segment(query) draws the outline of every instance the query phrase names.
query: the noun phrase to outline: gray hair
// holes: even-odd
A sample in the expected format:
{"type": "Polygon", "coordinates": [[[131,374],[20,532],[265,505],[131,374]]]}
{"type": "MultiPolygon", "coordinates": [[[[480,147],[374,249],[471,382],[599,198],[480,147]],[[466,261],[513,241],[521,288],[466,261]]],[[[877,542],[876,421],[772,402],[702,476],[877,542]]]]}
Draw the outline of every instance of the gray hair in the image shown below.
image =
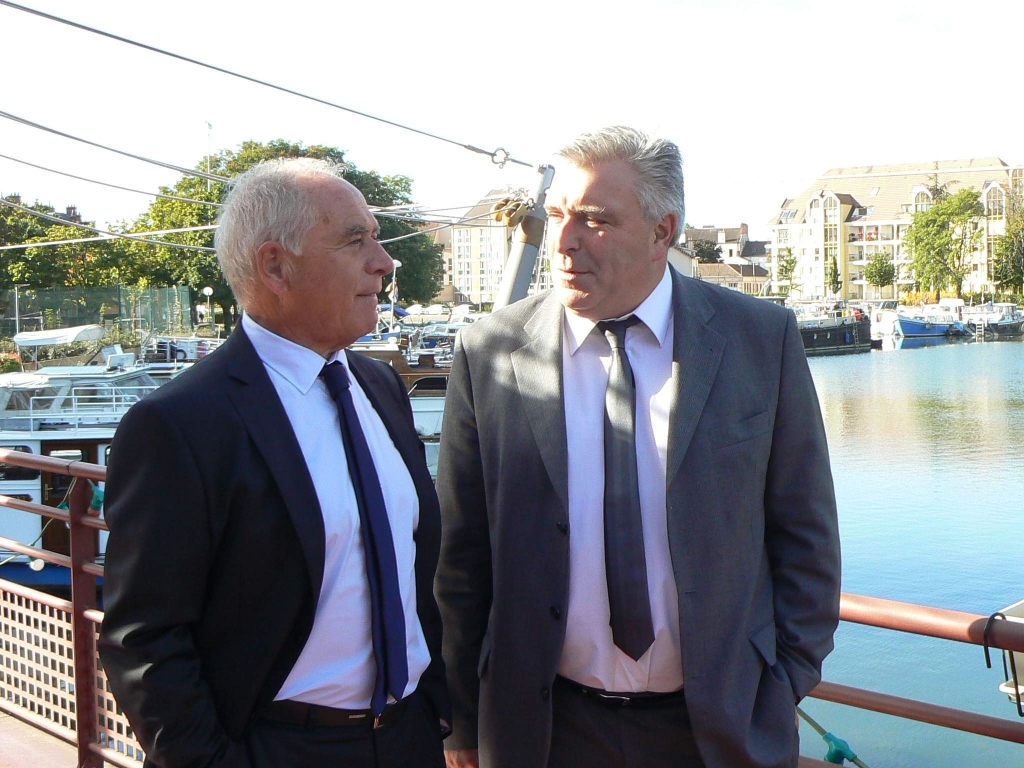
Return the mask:
{"type": "Polygon", "coordinates": [[[679,217],[673,239],[674,244],[682,231],[685,218],[684,185],[681,154],[677,146],[667,139],[656,138],[640,130],[625,126],[610,126],[580,136],[556,153],[578,167],[589,168],[605,162],[625,161],[638,173],[635,192],[643,217],[650,222],[658,222],[671,212],[679,217]]]}
{"type": "Polygon", "coordinates": [[[298,254],[306,237],[324,215],[312,201],[310,185],[302,185],[302,181],[319,178],[339,178],[345,172],[346,166],[325,160],[309,158],[276,158],[258,164],[235,178],[219,216],[215,239],[215,247],[221,268],[237,299],[244,307],[254,298],[258,280],[254,255],[264,242],[275,241],[291,252],[298,254]]]}

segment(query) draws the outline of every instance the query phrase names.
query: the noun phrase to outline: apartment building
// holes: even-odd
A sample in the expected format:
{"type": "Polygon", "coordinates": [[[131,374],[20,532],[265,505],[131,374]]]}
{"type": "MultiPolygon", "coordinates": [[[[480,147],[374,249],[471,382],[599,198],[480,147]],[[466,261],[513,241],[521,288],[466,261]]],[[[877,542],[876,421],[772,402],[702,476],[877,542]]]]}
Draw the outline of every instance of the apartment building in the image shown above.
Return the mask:
{"type": "Polygon", "coordinates": [[[1005,231],[1006,195],[1010,189],[1023,185],[1022,168],[1012,168],[996,156],[973,159],[831,169],[815,181],[796,198],[786,200],[771,221],[772,285],[780,284],[778,272],[780,257],[788,248],[796,259],[792,295],[802,298],[825,298],[833,295],[826,284],[829,265],[834,260],[841,282],[840,299],[893,298],[895,291],[903,291],[914,283],[911,261],[902,244],[915,212],[925,210],[933,204],[933,190],[943,186],[952,193],[971,187],[979,192],[986,213],[974,223],[983,233],[962,290],[966,292],[993,291],[992,266],[994,244],[1005,231]],[[897,285],[878,288],[867,283],[863,270],[879,253],[895,263],[897,285]]]}

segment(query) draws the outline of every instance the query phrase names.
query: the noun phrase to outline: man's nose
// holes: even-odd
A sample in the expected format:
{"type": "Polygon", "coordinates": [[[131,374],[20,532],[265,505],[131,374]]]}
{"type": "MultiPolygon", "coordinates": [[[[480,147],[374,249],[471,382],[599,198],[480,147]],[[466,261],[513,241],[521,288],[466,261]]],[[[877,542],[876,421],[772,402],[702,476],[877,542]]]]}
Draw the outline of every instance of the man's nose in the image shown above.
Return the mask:
{"type": "Polygon", "coordinates": [[[564,220],[556,225],[555,244],[557,252],[563,254],[569,254],[576,251],[579,246],[579,239],[577,235],[575,226],[570,222],[564,220]]]}
{"type": "Polygon", "coordinates": [[[395,268],[395,263],[383,246],[378,243],[376,245],[376,252],[372,258],[369,265],[369,270],[371,273],[385,275],[391,273],[395,268]]]}

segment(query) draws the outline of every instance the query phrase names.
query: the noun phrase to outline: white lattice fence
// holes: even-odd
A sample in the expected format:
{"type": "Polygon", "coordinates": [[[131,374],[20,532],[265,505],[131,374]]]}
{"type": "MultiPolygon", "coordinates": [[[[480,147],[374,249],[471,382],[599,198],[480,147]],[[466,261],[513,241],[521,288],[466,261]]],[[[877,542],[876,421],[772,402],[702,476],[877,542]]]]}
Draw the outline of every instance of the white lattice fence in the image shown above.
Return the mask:
{"type": "MultiPolygon", "coordinates": [[[[74,661],[70,602],[0,581],[0,708],[74,744],[78,728],[75,699],[74,661]]],[[[95,634],[90,648],[94,658],[97,710],[98,746],[105,759],[121,766],[138,766],[145,757],[126,719],[114,700],[96,654],[95,634]]]]}

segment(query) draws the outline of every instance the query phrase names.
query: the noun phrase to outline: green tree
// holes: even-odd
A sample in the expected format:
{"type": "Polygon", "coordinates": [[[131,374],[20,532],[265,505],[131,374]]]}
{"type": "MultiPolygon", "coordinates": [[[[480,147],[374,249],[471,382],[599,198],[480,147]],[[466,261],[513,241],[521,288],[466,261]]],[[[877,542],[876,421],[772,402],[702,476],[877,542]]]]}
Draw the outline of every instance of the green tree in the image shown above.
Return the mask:
{"type": "Polygon", "coordinates": [[[866,266],[864,272],[865,279],[869,284],[879,288],[894,284],[896,279],[896,269],[894,264],[886,254],[876,254],[866,266]]]}
{"type": "Polygon", "coordinates": [[[993,279],[1002,289],[1018,293],[1024,293],[1024,198],[1020,192],[1014,191],[1007,195],[1005,212],[1006,216],[1006,232],[996,243],[994,250],[993,279]]]}
{"type": "Polygon", "coordinates": [[[915,278],[923,290],[934,290],[937,303],[942,289],[951,286],[955,288],[958,297],[962,295],[962,285],[970,267],[970,259],[983,234],[977,220],[985,213],[978,194],[972,187],[940,198],[926,211],[915,212],[912,223],[904,238],[904,244],[913,261],[915,278]]]}
{"type": "Polygon", "coordinates": [[[777,268],[777,284],[776,288],[779,295],[788,296],[793,290],[799,290],[801,286],[795,279],[797,257],[794,255],[791,247],[785,247],[779,252],[777,268]]]}
{"type": "Polygon", "coordinates": [[[694,251],[699,263],[716,263],[721,261],[722,248],[716,243],[708,240],[695,240],[693,246],[694,251]]]}
{"type": "MultiPolygon", "coordinates": [[[[345,164],[349,168],[343,176],[363,193],[370,206],[408,205],[411,201],[411,180],[403,176],[383,177],[373,171],[361,171],[345,161],[343,150],[321,145],[308,146],[279,139],[266,143],[246,141],[236,151],[225,150],[200,162],[196,169],[227,177],[236,176],[261,161],[284,157],[311,157],[345,164]]],[[[149,249],[148,267],[142,271],[146,280],[184,283],[196,291],[208,286],[213,289],[212,301],[223,309],[226,328],[230,326],[230,308],[237,308],[236,301],[219,268],[215,254],[209,252],[177,250],[132,243],[130,247],[149,249]]],[[[388,253],[402,262],[400,290],[402,297],[410,301],[427,301],[440,290],[443,266],[440,248],[427,235],[405,239],[387,246],[388,253]]],[[[160,198],[156,200],[145,214],[129,227],[130,231],[194,227],[215,223],[213,207],[160,198]]],[[[161,189],[165,194],[218,203],[227,195],[227,188],[223,183],[184,176],[174,187],[161,189]]],[[[414,233],[419,227],[419,222],[380,217],[381,240],[414,233]]],[[[213,230],[203,230],[170,236],[176,242],[208,247],[213,246],[213,230]]],[[[389,276],[385,281],[384,295],[390,286],[389,276]]]]}
{"type": "Polygon", "coordinates": [[[825,285],[831,294],[838,296],[842,283],[840,276],[836,255],[832,254],[827,257],[825,268],[825,285]]]}

